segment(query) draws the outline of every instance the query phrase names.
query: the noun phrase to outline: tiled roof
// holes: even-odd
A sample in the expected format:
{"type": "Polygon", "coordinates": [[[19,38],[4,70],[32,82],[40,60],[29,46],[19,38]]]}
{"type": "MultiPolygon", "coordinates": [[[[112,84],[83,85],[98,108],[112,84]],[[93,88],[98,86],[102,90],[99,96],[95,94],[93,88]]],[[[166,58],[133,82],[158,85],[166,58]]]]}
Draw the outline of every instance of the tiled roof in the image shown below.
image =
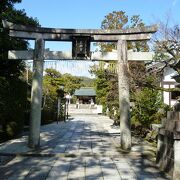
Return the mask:
{"type": "Polygon", "coordinates": [[[96,96],[96,93],[94,88],[90,87],[82,87],[82,88],[75,90],[75,91],[74,95],[77,96],[96,96]]]}

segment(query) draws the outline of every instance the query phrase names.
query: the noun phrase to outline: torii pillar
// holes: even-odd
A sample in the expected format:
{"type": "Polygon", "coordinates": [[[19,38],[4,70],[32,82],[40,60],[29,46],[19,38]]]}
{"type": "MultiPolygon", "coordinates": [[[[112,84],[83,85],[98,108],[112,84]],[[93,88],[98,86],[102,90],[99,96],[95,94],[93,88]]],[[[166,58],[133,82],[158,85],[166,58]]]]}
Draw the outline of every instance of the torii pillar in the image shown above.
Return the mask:
{"type": "Polygon", "coordinates": [[[130,111],[129,84],[128,64],[127,51],[127,41],[125,40],[118,40],[117,46],[118,54],[118,78],[119,92],[120,120],[120,134],[121,142],[120,140],[121,148],[124,150],[130,150],[131,148],[131,128],[130,111]]]}
{"type": "Polygon", "coordinates": [[[31,94],[31,104],[30,123],[30,128],[29,141],[28,143],[29,147],[34,148],[38,148],[40,145],[40,132],[41,118],[41,114],[42,96],[42,91],[43,73],[44,55],[45,42],[44,41],[42,38],[39,38],[35,40],[35,49],[34,53],[33,70],[33,76],[31,94]]]}

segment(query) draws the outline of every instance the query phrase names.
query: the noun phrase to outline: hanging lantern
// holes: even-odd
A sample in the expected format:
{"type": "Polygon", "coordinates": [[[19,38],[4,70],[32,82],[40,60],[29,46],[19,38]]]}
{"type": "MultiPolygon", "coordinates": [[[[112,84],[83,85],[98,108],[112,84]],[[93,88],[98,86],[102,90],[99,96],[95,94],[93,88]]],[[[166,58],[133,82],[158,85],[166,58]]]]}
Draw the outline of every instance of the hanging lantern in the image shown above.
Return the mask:
{"type": "Polygon", "coordinates": [[[72,39],[72,57],[75,59],[88,59],[92,58],[90,56],[91,53],[90,52],[90,37],[88,36],[73,36],[72,39]]]}

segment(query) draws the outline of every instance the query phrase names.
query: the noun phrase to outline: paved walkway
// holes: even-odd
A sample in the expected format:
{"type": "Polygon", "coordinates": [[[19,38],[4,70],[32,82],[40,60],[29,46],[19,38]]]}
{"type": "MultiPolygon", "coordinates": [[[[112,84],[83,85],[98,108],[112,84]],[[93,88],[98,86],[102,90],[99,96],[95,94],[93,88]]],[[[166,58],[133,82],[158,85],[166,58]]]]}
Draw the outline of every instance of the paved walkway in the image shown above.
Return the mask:
{"type": "Polygon", "coordinates": [[[144,151],[144,146],[134,142],[134,145],[130,154],[126,154],[119,152],[118,146],[120,136],[119,129],[111,127],[112,121],[104,116],[84,116],[75,116],[69,121],[65,123],[64,122],[57,124],[55,123],[41,127],[41,149],[38,151],[32,151],[26,146],[27,138],[26,136],[0,145],[0,154],[5,156],[1,156],[0,175],[1,180],[10,179],[8,180],[30,179],[45,180],[43,179],[53,180],[60,179],[58,180],[74,179],[79,180],[83,179],[92,180],[100,179],[109,180],[121,180],[119,179],[134,180],[140,179],[144,180],[153,179],[159,180],[170,179],[158,170],[158,168],[149,161],[141,156],[144,151]],[[5,162],[9,157],[13,157],[10,161],[5,163],[5,162]]]}

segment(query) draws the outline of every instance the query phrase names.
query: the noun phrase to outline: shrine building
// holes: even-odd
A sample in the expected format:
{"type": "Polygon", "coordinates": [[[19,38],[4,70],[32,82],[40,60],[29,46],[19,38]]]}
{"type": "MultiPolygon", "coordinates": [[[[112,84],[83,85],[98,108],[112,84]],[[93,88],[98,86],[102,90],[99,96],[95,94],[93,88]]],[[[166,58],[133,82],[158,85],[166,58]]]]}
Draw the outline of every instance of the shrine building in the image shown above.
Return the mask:
{"type": "Polygon", "coordinates": [[[94,88],[92,87],[81,87],[80,89],[76,89],[74,95],[75,96],[76,96],[79,101],[80,104],[90,104],[93,99],[94,104],[96,101],[96,92],[94,88]]]}

